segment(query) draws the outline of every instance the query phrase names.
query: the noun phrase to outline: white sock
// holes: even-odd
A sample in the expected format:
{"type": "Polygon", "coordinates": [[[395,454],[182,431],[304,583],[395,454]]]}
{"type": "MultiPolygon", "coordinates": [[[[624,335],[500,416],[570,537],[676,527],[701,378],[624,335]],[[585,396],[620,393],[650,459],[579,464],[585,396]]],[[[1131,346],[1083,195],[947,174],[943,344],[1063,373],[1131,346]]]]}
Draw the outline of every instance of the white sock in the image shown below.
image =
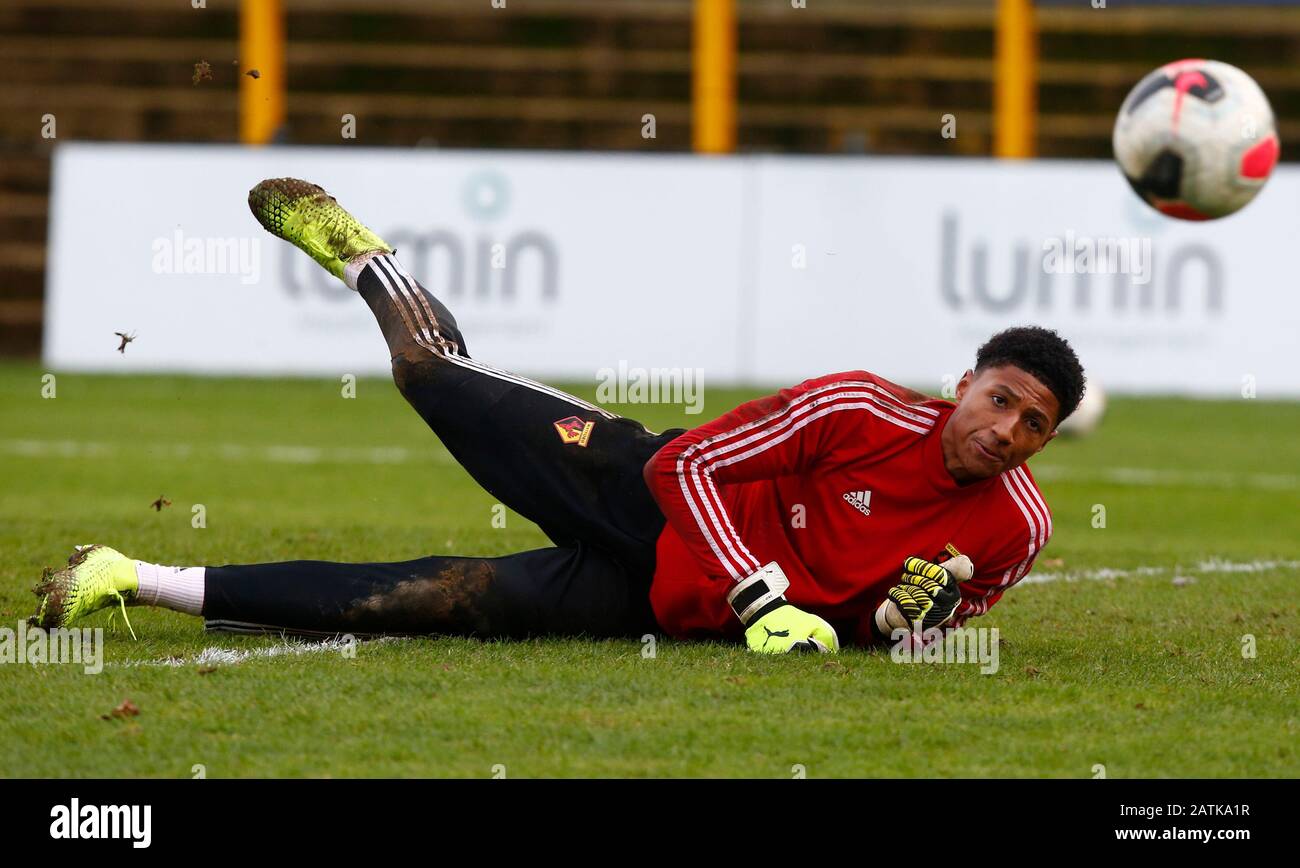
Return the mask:
{"type": "Polygon", "coordinates": [[[351,259],[345,264],[343,280],[350,289],[357,291],[359,277],[361,273],[374,257],[387,254],[387,250],[379,249],[364,253],[351,259]]]}
{"type": "Polygon", "coordinates": [[[158,606],[193,615],[202,615],[205,586],[205,567],[178,567],[166,566],[135,560],[139,588],[136,603],[158,606]]]}

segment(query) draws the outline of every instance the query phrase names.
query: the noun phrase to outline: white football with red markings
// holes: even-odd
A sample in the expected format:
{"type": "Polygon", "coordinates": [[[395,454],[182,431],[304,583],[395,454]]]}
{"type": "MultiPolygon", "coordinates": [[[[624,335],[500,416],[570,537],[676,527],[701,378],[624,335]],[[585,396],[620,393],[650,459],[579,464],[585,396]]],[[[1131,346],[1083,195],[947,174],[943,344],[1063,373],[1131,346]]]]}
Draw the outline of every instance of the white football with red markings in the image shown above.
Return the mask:
{"type": "Polygon", "coordinates": [[[1230,215],[1248,204],[1266,184],[1281,150],[1272,110],[1263,89],[1245,72],[1228,64],[1211,60],[1189,59],[1167,64],[1147,75],[1130,91],[1119,112],[1113,134],[1114,155],[1124,175],[1139,196],[1165,215],[1186,220],[1208,220],[1230,215]]]}

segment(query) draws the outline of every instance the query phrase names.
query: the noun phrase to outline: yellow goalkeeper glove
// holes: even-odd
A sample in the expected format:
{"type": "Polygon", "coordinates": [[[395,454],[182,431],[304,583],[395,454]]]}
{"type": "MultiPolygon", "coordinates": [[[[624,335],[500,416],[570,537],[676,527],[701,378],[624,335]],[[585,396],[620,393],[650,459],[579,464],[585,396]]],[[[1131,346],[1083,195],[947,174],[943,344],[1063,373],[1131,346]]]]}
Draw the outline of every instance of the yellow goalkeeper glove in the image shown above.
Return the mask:
{"type": "Polygon", "coordinates": [[[776,562],[771,562],[736,584],[726,598],[744,627],[748,647],[754,652],[775,654],[802,651],[836,653],[839,649],[838,637],[833,627],[824,619],[796,608],[783,596],[790,583],[776,562]]]}
{"type": "Polygon", "coordinates": [[[969,577],[973,570],[969,565],[969,559],[963,556],[947,563],[956,569],[957,574],[944,566],[915,557],[906,558],[901,581],[888,590],[887,599],[876,612],[876,627],[883,637],[889,637],[892,631],[889,617],[886,611],[889,602],[893,604],[916,633],[941,626],[950,620],[961,601],[959,582],[969,577]]]}
{"type": "Polygon", "coordinates": [[[839,650],[838,637],[833,627],[823,619],[785,603],[754,621],[746,630],[747,646],[754,652],[775,654],[796,651],[835,653],[839,650]]]}

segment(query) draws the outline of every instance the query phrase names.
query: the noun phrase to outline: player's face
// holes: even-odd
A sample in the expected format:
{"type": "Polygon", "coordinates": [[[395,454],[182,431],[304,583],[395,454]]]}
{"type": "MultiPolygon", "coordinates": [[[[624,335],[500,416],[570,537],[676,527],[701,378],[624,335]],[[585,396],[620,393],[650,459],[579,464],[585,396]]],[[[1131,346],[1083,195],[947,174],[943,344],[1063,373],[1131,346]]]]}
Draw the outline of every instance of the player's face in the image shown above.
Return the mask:
{"type": "Polygon", "coordinates": [[[977,375],[968,370],[958,383],[956,393],[957,405],[942,433],[945,462],[950,474],[961,484],[989,478],[1019,465],[1038,452],[1056,435],[1055,426],[1060,407],[1056,398],[1048,388],[1034,376],[1013,365],[985,369],[977,375]]]}

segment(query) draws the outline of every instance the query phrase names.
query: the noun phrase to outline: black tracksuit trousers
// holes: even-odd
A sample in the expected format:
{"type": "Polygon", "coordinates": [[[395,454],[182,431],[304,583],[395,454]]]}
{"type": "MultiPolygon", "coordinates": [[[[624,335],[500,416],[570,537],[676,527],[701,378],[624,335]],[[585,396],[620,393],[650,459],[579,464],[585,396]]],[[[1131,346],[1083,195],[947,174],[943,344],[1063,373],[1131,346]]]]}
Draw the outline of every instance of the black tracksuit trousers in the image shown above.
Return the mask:
{"type": "Polygon", "coordinates": [[[617,416],[549,387],[472,360],[452,314],[405,271],[392,255],[375,256],[358,277],[357,288],[374,313],[388,343],[396,386],[469,474],[502,503],[539,525],[556,546],[499,557],[432,556],[392,563],[341,563],[306,561],[207,567],[203,613],[209,630],[310,635],[449,634],[497,637],[552,635],[637,636],[657,629],[647,597],[655,564],[655,544],[665,522],[641,475],[645,462],[683,429],[653,435],[637,422],[617,416]]]}

